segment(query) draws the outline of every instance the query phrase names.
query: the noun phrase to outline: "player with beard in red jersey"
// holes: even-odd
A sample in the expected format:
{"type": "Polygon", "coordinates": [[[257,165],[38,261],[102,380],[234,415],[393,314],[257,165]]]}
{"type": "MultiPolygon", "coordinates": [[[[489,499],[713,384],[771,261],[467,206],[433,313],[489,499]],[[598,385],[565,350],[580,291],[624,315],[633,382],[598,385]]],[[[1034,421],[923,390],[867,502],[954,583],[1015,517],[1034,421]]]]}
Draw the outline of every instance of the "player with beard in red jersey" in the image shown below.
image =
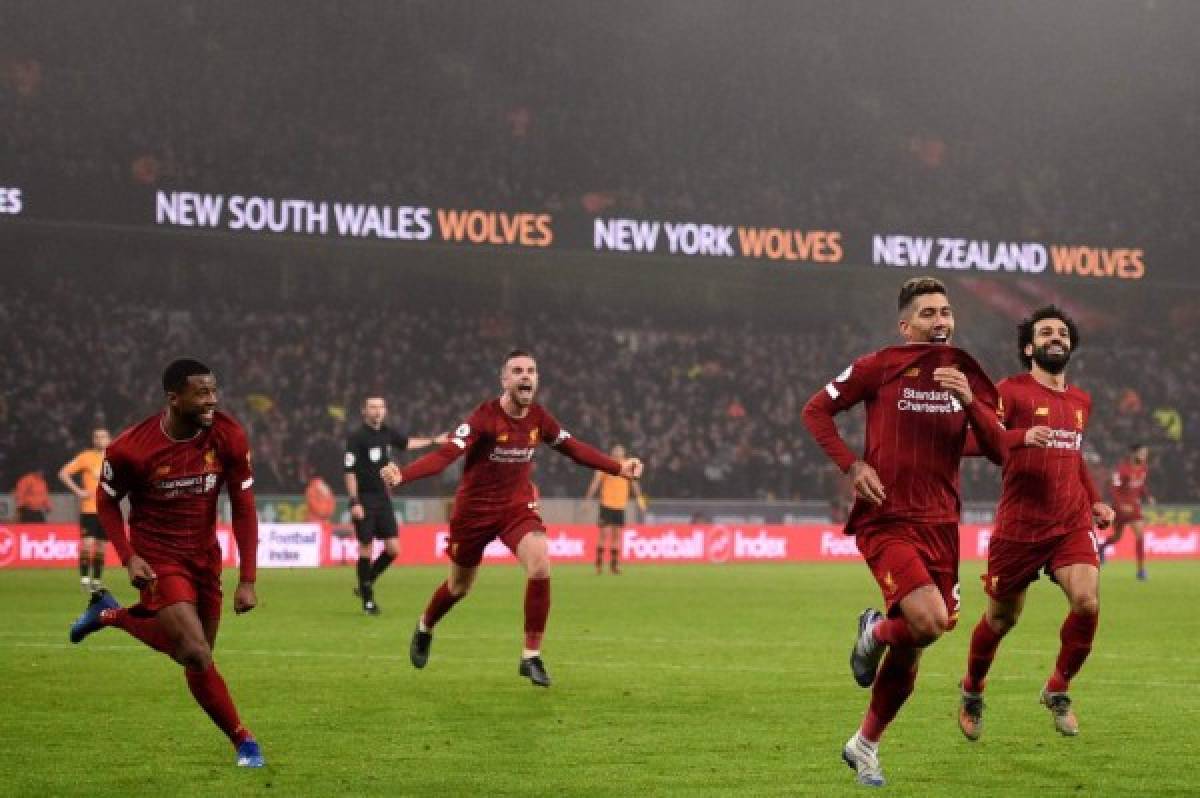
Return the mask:
{"type": "Polygon", "coordinates": [[[255,584],[258,535],[250,451],[244,430],[232,417],[217,409],[217,382],[210,369],[196,360],[180,359],[169,364],[163,375],[167,409],[122,432],[106,449],[97,496],[99,520],[129,573],[131,584],[140,591],[140,603],[123,609],[105,590],[70,628],[70,640],[75,644],[104,627],[115,626],[182,665],[191,695],[236,747],[238,767],[263,767],[260,745],[241,722],[227,687],[212,658],[220,621],[222,554],[216,536],[217,506],[220,489],[226,487],[231,502],[233,531],[240,557],[240,580],[234,595],[234,611],[241,615],[257,606],[255,584]],[[129,535],[119,502],[127,496],[130,504],[129,535]]]}
{"type": "Polygon", "coordinates": [[[644,467],[636,457],[617,461],[572,437],[534,398],[539,383],[535,359],[526,351],[514,350],[505,358],[501,372],[502,396],[480,404],[442,447],[403,468],[391,463],[380,471],[385,483],[392,487],[437,474],[465,453],[466,461],[451,516],[448,555],[451,561],[448,579],[436,589],[418,623],[410,645],[410,659],[415,668],[424,668],[429,658],[433,627],[472,587],[487,544],[498,537],[516,556],[528,575],[524,600],[525,642],[518,672],[537,686],[548,687],[551,681],[539,652],[550,608],[549,561],[544,523],[539,515],[530,476],[536,446],[542,441],[582,465],[628,479],[639,479],[644,467]]]}
{"type": "Polygon", "coordinates": [[[1027,589],[1043,570],[1064,591],[1070,609],[1060,631],[1061,645],[1055,666],[1041,693],[1041,703],[1051,711],[1057,731],[1070,737],[1079,733],[1067,690],[1090,652],[1098,623],[1098,559],[1093,524],[1102,528],[1113,520],[1113,509],[1101,501],[1082,455],[1083,436],[1091,414],[1091,396],[1065,380],[1067,364],[1081,342],[1076,324],[1064,311],[1051,305],[1039,309],[1018,325],[1018,353],[1029,372],[1005,379],[998,386],[1001,402],[998,412],[1009,442],[1003,461],[1003,488],[989,545],[987,570],[982,578],[988,601],[985,613],[973,631],[961,696],[959,727],[972,742],[982,735],[985,679],[1001,640],[1015,626],[1023,610],[1027,589]]]}
{"type": "Polygon", "coordinates": [[[1144,524],[1142,509],[1143,501],[1154,502],[1147,485],[1149,448],[1141,443],[1130,446],[1128,457],[1119,464],[1112,476],[1110,491],[1116,515],[1111,536],[1101,542],[1099,547],[1100,561],[1104,562],[1106,549],[1120,541],[1126,527],[1132,528],[1134,533],[1138,580],[1144,581],[1148,578],[1145,567],[1144,524]]]}
{"type": "Polygon", "coordinates": [[[846,526],[880,586],[886,605],[886,616],[871,608],[861,614],[851,660],[852,673],[860,687],[872,687],[871,703],[861,726],[844,746],[842,756],[864,786],[884,785],[877,747],[883,733],[913,690],[921,651],[955,625],[959,609],[959,464],[971,427],[986,451],[999,458],[1006,441],[995,417],[996,388],[973,358],[950,344],[956,321],[942,282],[928,277],[911,279],[902,286],[898,299],[899,331],[906,343],[861,357],[808,401],[802,417],[811,435],[834,462],[854,479],[856,499],[846,526]],[[867,418],[865,454],[858,458],[839,435],[833,416],[863,401],[867,418]]]}

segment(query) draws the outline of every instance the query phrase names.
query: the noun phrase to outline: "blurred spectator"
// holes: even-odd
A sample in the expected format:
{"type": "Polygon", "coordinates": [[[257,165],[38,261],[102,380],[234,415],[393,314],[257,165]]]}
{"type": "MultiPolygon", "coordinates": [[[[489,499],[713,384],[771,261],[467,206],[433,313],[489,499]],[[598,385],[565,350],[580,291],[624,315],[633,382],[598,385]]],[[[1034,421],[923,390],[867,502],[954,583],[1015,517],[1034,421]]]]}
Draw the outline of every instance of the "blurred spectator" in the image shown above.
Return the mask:
{"type": "Polygon", "coordinates": [[[14,497],[17,510],[17,521],[24,523],[40,523],[45,521],[47,514],[51,508],[51,503],[48,486],[41,470],[35,470],[23,475],[17,480],[14,490],[14,497]]]}

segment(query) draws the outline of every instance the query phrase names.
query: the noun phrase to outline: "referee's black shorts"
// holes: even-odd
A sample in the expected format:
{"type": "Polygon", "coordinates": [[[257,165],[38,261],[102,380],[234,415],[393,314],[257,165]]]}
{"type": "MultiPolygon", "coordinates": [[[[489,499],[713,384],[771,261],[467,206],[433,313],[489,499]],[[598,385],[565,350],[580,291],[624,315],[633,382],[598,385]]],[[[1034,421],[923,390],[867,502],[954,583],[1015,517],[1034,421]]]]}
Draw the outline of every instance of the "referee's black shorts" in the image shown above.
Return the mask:
{"type": "Polygon", "coordinates": [[[390,506],[364,506],[364,518],[353,521],[358,542],[363,545],[368,545],[375,539],[385,540],[398,537],[398,526],[394,512],[390,506]]]}

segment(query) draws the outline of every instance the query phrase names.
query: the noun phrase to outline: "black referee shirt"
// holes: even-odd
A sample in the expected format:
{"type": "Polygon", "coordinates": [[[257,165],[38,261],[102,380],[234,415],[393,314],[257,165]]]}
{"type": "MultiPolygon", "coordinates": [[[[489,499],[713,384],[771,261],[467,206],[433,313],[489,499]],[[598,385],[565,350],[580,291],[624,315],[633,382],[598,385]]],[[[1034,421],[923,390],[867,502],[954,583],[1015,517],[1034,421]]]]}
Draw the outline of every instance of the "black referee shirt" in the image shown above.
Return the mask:
{"type": "Polygon", "coordinates": [[[407,450],[409,438],[403,432],[392,429],[385,424],[377,430],[364,424],[348,436],[344,458],[344,469],[346,473],[354,473],[357,480],[359,497],[364,507],[390,507],[390,495],[380,475],[380,470],[392,461],[393,451],[400,452],[407,450]]]}

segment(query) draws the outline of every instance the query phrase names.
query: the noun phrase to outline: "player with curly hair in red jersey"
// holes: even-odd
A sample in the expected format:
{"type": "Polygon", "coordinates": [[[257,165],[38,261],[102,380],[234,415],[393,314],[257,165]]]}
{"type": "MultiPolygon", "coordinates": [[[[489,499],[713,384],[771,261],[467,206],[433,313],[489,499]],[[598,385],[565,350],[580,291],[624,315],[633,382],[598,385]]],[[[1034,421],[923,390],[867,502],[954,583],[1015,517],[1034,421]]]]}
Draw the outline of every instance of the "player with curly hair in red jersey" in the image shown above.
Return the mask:
{"type": "Polygon", "coordinates": [[[216,535],[217,505],[220,488],[226,487],[231,502],[233,531],[240,557],[240,580],[234,595],[234,611],[241,615],[258,605],[255,587],[258,534],[251,459],[245,432],[237,421],[218,409],[217,381],[209,368],[196,360],[182,359],[170,363],[162,376],[167,408],[123,432],[106,449],[97,496],[99,520],[126,568],[132,585],[140,591],[140,602],[125,609],[107,591],[101,592],[69,630],[73,644],[104,627],[116,627],[181,664],[192,696],[236,748],[238,767],[262,767],[265,761],[258,743],[241,721],[224,680],[212,660],[222,606],[222,555],[216,535]],[[130,505],[128,535],[120,503],[126,497],[130,505]]]}
{"type": "Polygon", "coordinates": [[[1113,510],[1101,500],[1082,455],[1083,437],[1091,416],[1090,395],[1066,380],[1067,364],[1081,342],[1075,322],[1060,308],[1049,306],[1038,309],[1018,326],[1018,353],[1029,372],[1001,380],[999,415],[1009,441],[1002,460],[1003,488],[989,544],[987,570],[982,576],[989,603],[972,633],[960,703],[959,727],[970,741],[982,736],[985,680],[1001,640],[1016,624],[1022,612],[1028,587],[1043,571],[1063,590],[1070,608],[1060,630],[1060,650],[1053,669],[1042,690],[1041,703],[1051,711],[1057,731],[1066,736],[1078,735],[1078,725],[1066,690],[1090,653],[1098,622],[1098,558],[1093,526],[1106,527],[1113,519],[1113,510]]]}

